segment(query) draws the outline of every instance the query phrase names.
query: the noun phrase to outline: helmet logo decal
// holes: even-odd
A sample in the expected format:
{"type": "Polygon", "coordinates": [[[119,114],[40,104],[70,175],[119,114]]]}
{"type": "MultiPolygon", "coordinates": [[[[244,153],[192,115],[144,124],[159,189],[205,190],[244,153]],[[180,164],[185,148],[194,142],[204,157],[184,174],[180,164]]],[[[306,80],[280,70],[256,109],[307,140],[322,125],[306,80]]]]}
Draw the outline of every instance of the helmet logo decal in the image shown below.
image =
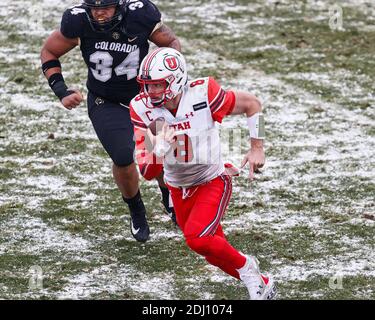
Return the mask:
{"type": "Polygon", "coordinates": [[[179,67],[179,61],[175,56],[171,56],[171,55],[164,58],[164,64],[167,69],[171,71],[174,71],[178,69],[179,67]]]}

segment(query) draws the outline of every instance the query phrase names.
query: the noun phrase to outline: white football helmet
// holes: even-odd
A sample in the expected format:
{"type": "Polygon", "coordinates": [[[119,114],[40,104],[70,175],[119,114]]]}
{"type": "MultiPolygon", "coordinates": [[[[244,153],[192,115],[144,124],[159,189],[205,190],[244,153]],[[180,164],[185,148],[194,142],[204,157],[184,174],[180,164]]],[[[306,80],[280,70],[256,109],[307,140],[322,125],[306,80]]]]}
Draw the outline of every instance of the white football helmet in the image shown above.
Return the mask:
{"type": "Polygon", "coordinates": [[[160,107],[177,96],[183,89],[187,82],[187,75],[186,64],[183,54],[172,48],[158,48],[147,55],[143,60],[140,67],[139,75],[137,79],[141,86],[141,94],[144,94],[148,98],[150,98],[151,102],[154,107],[160,107]],[[151,84],[156,85],[160,85],[161,90],[156,93],[149,92],[148,87],[151,84]]]}

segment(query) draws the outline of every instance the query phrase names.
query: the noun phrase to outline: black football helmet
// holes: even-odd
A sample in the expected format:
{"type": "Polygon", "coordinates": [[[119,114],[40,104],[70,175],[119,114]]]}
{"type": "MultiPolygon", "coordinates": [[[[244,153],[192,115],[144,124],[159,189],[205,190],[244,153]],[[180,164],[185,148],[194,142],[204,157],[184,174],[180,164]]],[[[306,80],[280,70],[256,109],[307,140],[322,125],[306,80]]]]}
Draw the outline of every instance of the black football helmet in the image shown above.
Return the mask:
{"type": "Polygon", "coordinates": [[[92,27],[94,31],[101,32],[108,32],[114,29],[118,25],[119,25],[124,18],[126,11],[126,7],[125,0],[84,0],[83,4],[88,14],[89,20],[92,27]],[[91,11],[92,8],[106,8],[112,6],[116,6],[116,10],[114,16],[109,20],[105,22],[99,22],[93,18],[91,11]]]}

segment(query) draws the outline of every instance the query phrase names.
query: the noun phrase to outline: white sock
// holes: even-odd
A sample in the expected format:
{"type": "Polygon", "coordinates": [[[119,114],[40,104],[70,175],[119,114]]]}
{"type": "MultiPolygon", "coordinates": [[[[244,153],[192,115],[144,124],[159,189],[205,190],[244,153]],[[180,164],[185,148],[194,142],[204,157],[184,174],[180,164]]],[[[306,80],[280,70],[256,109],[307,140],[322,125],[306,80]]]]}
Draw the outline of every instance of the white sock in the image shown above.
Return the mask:
{"type": "MultiPolygon", "coordinates": [[[[240,275],[246,272],[249,268],[251,261],[250,263],[250,259],[248,259],[248,257],[244,255],[245,259],[246,257],[246,261],[244,265],[244,266],[238,269],[236,269],[240,275]]],[[[242,252],[241,254],[243,255],[242,252]]]]}

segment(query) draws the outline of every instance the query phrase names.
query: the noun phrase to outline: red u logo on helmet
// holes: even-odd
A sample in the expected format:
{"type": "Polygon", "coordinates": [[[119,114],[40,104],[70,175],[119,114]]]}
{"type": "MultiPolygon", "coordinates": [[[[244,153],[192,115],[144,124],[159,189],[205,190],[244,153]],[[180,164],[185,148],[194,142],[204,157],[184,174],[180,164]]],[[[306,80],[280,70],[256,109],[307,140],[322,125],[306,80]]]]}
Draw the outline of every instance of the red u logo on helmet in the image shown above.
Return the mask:
{"type": "Polygon", "coordinates": [[[179,62],[177,58],[173,56],[167,56],[164,60],[164,64],[166,68],[172,71],[173,71],[177,70],[179,66],[179,62]]]}

